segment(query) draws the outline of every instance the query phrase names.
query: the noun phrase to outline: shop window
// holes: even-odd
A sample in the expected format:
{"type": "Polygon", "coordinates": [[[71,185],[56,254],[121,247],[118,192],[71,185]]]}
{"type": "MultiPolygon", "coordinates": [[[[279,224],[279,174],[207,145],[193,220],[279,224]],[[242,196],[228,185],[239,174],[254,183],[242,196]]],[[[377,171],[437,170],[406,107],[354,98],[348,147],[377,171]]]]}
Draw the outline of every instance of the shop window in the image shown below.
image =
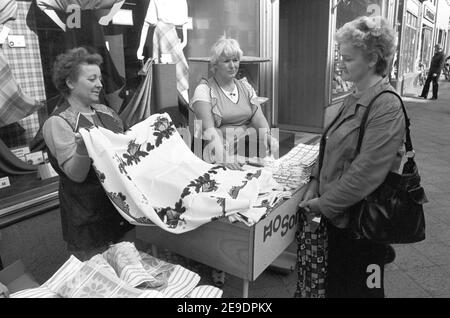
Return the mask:
{"type": "Polygon", "coordinates": [[[259,41],[260,17],[260,0],[229,0],[225,1],[221,0],[188,0],[188,7],[189,15],[193,20],[193,29],[188,32],[188,41],[185,54],[189,57],[206,57],[210,55],[210,48],[219,37],[223,35],[236,39],[239,43],[246,56],[259,56],[259,49],[260,45],[259,41]]]}
{"type": "MultiPolygon", "coordinates": [[[[351,21],[360,16],[379,16],[377,15],[387,16],[387,0],[339,0],[335,12],[335,32],[346,23],[351,21]]],[[[331,92],[332,100],[346,95],[352,88],[352,84],[348,82],[343,81],[341,77],[342,73],[339,68],[339,64],[342,58],[339,53],[339,46],[335,44],[333,53],[333,62],[331,92]]]]}
{"type": "Polygon", "coordinates": [[[417,69],[416,60],[416,52],[418,33],[418,17],[408,11],[405,17],[404,30],[402,43],[403,47],[401,51],[402,53],[402,62],[400,68],[403,73],[409,73],[413,72],[417,69]]]}
{"type": "Polygon", "coordinates": [[[432,42],[433,29],[424,25],[422,31],[422,36],[421,57],[421,62],[426,66],[424,67],[428,68],[431,61],[433,40],[432,42]]]}

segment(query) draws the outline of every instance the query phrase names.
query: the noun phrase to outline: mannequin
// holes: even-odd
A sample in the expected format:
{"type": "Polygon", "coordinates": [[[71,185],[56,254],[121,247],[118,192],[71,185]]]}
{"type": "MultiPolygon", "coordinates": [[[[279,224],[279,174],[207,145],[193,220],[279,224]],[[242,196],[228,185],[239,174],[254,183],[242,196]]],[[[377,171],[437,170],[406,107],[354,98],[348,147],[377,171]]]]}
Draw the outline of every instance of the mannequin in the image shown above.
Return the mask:
{"type": "Polygon", "coordinates": [[[183,38],[180,45],[182,50],[184,49],[187,44],[187,31],[188,13],[188,9],[186,0],[151,0],[148,8],[140,38],[140,44],[137,53],[137,57],[140,61],[144,59],[143,52],[148,33],[149,26],[151,25],[155,26],[159,20],[178,26],[182,26],[183,38]]]}
{"type": "Polygon", "coordinates": [[[153,39],[153,58],[159,59],[161,53],[171,55],[172,62],[176,64],[177,72],[177,89],[186,101],[188,101],[187,61],[184,56],[183,51],[187,44],[187,34],[188,8],[186,0],[151,0],[148,8],[140,38],[140,44],[137,53],[138,60],[144,60],[143,51],[147,38],[149,27],[154,25],[155,31],[153,39]],[[179,39],[175,28],[177,26],[182,26],[182,40],[179,39]],[[180,41],[178,45],[174,45],[176,40],[180,41]],[[169,40],[171,45],[166,45],[169,40]],[[170,51],[167,47],[171,47],[170,51]]]}

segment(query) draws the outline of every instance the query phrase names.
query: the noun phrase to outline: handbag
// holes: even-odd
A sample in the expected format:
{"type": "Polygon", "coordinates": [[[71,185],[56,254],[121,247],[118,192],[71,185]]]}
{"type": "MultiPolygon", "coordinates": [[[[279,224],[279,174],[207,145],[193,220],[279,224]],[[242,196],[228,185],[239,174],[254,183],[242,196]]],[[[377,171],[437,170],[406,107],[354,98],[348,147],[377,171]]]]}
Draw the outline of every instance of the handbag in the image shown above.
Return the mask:
{"type": "Polygon", "coordinates": [[[348,209],[350,217],[350,228],[355,233],[357,238],[363,238],[380,243],[389,244],[416,243],[425,239],[425,222],[423,206],[428,201],[423,188],[420,183],[421,179],[414,159],[415,155],[410,134],[410,122],[402,98],[394,91],[386,90],[375,96],[369,104],[363,116],[360,127],[356,155],[359,154],[365,130],[365,127],[370,110],[374,102],[380,95],[388,93],[397,96],[400,100],[405,118],[406,128],[405,155],[407,159],[400,174],[390,171],[383,182],[375,191],[359,202],[348,209]]]}

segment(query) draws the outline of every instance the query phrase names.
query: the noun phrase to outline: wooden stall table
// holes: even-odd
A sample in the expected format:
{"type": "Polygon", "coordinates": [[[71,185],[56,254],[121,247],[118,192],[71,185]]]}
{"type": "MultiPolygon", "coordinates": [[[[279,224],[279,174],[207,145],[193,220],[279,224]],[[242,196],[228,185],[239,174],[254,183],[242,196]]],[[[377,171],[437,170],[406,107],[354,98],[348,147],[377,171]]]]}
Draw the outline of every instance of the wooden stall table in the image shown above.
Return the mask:
{"type": "Polygon", "coordinates": [[[290,199],[281,202],[263,219],[256,224],[250,227],[240,222],[232,223],[225,219],[221,219],[217,221],[208,223],[192,231],[181,234],[172,234],[158,227],[153,227],[138,226],[136,230],[137,238],[143,241],[171,251],[178,254],[243,279],[243,297],[248,298],[249,282],[256,280],[261,273],[294,241],[297,228],[298,204],[300,197],[305,190],[304,186],[295,191],[290,199]]]}

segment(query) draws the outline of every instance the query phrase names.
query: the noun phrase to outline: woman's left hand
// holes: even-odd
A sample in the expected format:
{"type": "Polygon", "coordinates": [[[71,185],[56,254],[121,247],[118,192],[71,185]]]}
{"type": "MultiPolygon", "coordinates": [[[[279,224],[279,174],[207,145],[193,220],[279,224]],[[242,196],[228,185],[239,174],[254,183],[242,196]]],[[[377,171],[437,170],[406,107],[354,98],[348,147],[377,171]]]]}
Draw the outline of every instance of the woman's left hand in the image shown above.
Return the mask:
{"type": "Polygon", "coordinates": [[[268,136],[267,141],[267,148],[269,151],[271,155],[276,155],[278,158],[279,146],[279,142],[277,139],[272,136],[268,136]]]}
{"type": "Polygon", "coordinates": [[[309,212],[315,214],[320,214],[321,212],[319,204],[319,198],[315,198],[310,200],[301,202],[298,206],[305,209],[309,212]]]}

